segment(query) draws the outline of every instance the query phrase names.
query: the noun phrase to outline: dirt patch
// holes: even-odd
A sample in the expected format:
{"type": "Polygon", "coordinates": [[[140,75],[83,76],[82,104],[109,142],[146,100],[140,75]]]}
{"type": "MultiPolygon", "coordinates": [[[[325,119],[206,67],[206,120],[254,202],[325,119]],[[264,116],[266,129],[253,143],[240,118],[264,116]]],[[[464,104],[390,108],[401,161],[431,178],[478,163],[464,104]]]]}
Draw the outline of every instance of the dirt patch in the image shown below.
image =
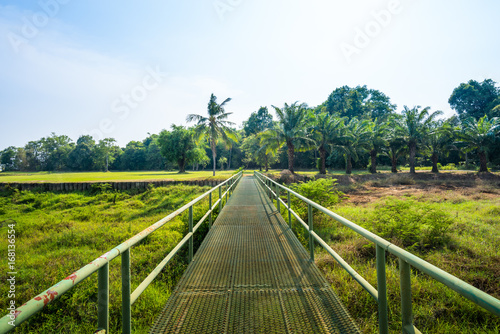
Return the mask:
{"type": "Polygon", "coordinates": [[[459,203],[468,200],[477,200],[498,198],[500,195],[500,176],[495,174],[478,175],[477,173],[444,173],[440,174],[424,173],[419,173],[412,175],[407,173],[394,175],[388,174],[350,176],[346,178],[339,179],[339,184],[347,198],[346,203],[360,204],[369,203],[388,196],[399,197],[412,196],[423,200],[440,201],[450,201],[454,203],[459,203]]]}

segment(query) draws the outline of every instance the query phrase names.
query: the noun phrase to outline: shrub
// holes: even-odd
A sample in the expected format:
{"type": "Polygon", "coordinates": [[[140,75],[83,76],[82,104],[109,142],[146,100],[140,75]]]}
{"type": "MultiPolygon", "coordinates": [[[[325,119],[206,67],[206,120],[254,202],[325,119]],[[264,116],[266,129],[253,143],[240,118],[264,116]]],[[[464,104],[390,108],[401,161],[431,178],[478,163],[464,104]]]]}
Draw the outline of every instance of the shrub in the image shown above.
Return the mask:
{"type": "Polygon", "coordinates": [[[400,246],[422,250],[441,247],[449,240],[447,231],[452,223],[451,217],[444,211],[440,209],[435,205],[428,203],[422,203],[412,199],[405,199],[387,198],[384,204],[378,204],[371,218],[372,230],[380,236],[400,246]]]}
{"type": "Polygon", "coordinates": [[[290,187],[291,189],[305,197],[325,207],[331,206],[331,205],[339,203],[343,198],[344,194],[335,188],[336,183],[337,179],[328,179],[320,178],[320,179],[304,182],[293,184],[290,187]]]}

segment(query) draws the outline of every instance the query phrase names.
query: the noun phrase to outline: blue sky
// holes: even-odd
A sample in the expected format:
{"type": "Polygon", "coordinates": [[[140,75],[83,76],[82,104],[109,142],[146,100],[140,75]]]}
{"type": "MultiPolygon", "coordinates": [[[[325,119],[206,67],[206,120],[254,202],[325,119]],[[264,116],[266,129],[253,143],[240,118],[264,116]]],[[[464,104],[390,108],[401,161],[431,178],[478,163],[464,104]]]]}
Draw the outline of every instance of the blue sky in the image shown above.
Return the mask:
{"type": "Polygon", "coordinates": [[[489,78],[500,82],[499,1],[469,1],[387,0],[383,1],[283,0],[268,1],[260,0],[122,1],[70,0],[12,1],[0,0],[0,150],[10,145],[19,146],[53,133],[68,135],[75,140],[82,134],[92,134],[95,138],[114,137],[122,147],[130,140],[142,140],[148,133],[157,133],[173,124],[184,124],[188,113],[204,113],[212,91],[221,101],[227,97],[233,98],[226,110],[234,113],[231,120],[239,125],[261,106],[281,105],[299,100],[313,106],[323,103],[335,87],[365,85],[386,93],[398,107],[420,105],[452,114],[447,101],[453,89],[462,82],[489,78]]]}

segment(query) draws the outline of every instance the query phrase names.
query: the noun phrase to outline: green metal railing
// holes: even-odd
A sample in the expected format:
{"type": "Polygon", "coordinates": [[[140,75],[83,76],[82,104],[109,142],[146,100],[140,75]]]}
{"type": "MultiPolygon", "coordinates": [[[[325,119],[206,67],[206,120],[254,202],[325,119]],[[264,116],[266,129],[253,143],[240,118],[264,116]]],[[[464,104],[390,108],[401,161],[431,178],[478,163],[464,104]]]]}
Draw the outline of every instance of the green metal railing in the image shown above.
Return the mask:
{"type": "Polygon", "coordinates": [[[471,301],[497,316],[500,316],[500,301],[484,292],[442,270],[378,236],[297,193],[258,172],[253,172],[256,178],[270,197],[276,201],[276,207],[280,213],[281,204],[288,210],[288,224],[292,227],[292,216],[309,232],[309,244],[311,260],[314,260],[314,241],[318,242],[374,299],[378,303],[379,333],[388,333],[388,309],[386,279],[386,251],[399,258],[402,329],[403,333],[421,333],[413,324],[411,288],[411,266],[425,273],[471,301]],[[313,231],[313,209],[320,211],[361,235],[376,245],[377,290],[367,281],[362,277],[347,263],[320,237],[313,231]],[[291,194],[308,205],[308,220],[307,225],[291,207],[291,194]],[[281,190],[287,193],[287,203],[280,196],[281,190]]]}
{"type": "Polygon", "coordinates": [[[12,316],[8,314],[0,319],[0,333],[6,333],[12,330],[41,310],[48,304],[62,295],[79,283],[98,271],[98,322],[97,327],[99,331],[109,332],[109,262],[121,254],[122,302],[122,333],[131,333],[131,306],[161,271],[185,244],[189,244],[189,263],[193,258],[193,237],[195,232],[208,217],[209,228],[212,226],[212,216],[214,209],[218,207],[220,212],[242,176],[242,171],[210,190],[121,244],[96,259],[53,286],[43,292],[16,309],[12,316]],[[130,253],[131,248],[149,235],[188,209],[188,220],[189,230],[187,234],[169,253],[131,294],[130,253]],[[198,223],[193,227],[193,206],[208,196],[209,201],[208,210],[198,223]],[[219,197],[216,202],[212,204],[212,194],[217,188],[219,197]]]}

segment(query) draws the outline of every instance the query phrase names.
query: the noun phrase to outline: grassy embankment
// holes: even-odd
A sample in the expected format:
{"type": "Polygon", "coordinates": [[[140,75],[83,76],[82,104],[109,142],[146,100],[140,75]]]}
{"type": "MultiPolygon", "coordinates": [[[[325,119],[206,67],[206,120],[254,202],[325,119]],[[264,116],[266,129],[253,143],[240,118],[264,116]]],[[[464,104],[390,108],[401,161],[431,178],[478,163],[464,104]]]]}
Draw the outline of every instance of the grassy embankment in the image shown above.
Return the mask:
{"type": "Polygon", "coordinates": [[[161,180],[187,180],[226,179],[232,175],[234,171],[231,170],[227,171],[217,171],[216,176],[212,177],[212,171],[190,171],[180,174],[176,171],[145,171],[123,172],[0,172],[0,182],[44,182],[55,183],[78,182],[89,182],[93,181],[98,182],[117,181],[138,181],[161,180]]]}
{"type": "MultiPolygon", "coordinates": [[[[0,234],[6,237],[0,239],[1,254],[7,255],[7,224],[16,221],[16,267],[17,271],[16,292],[16,306],[20,305],[66,277],[73,272],[208,190],[211,187],[179,186],[151,189],[140,193],[136,191],[96,193],[55,193],[13,192],[0,194],[0,234]]],[[[15,333],[93,333],[97,324],[97,276],[95,273],[17,329],[15,333]]],[[[187,233],[187,214],[183,214],[146,238],[131,250],[132,292],[181,239],[187,233]]],[[[186,250],[183,249],[131,307],[134,333],[145,333],[168,299],[171,290],[186,267],[186,250]]],[[[110,319],[113,332],[121,332],[121,290],[120,257],[110,263],[110,319]]],[[[194,216],[198,220],[208,208],[208,201],[195,205],[194,216]]],[[[0,261],[0,279],[5,282],[7,273],[7,261],[0,261]]],[[[208,229],[205,223],[195,236],[195,248],[208,229]]],[[[5,314],[9,300],[5,297],[0,299],[1,317],[5,314]]],[[[7,296],[8,284],[0,284],[0,296],[7,296]]]]}
{"type": "MultiPolygon", "coordinates": [[[[347,195],[340,203],[334,191],[325,197],[325,189],[314,187],[296,188],[329,208],[334,212],[378,234],[440,268],[499,299],[500,296],[500,179],[475,179],[415,180],[407,174],[401,175],[335,187],[347,195]]],[[[500,333],[500,319],[470,302],[453,291],[417,270],[412,270],[412,292],[415,325],[424,333],[500,333]]],[[[318,246],[316,250],[316,262],[364,332],[369,333],[378,333],[377,306],[370,295],[325,251],[318,246]]],[[[376,288],[375,247],[370,242],[323,214],[314,213],[314,230],[359,273],[376,288]]],[[[399,265],[396,257],[389,255],[387,261],[387,277],[391,333],[401,333],[399,275],[399,265]]],[[[307,233],[295,222],[294,230],[307,248],[307,233]]],[[[292,201],[303,218],[307,220],[307,208],[296,202],[292,201]]]]}

